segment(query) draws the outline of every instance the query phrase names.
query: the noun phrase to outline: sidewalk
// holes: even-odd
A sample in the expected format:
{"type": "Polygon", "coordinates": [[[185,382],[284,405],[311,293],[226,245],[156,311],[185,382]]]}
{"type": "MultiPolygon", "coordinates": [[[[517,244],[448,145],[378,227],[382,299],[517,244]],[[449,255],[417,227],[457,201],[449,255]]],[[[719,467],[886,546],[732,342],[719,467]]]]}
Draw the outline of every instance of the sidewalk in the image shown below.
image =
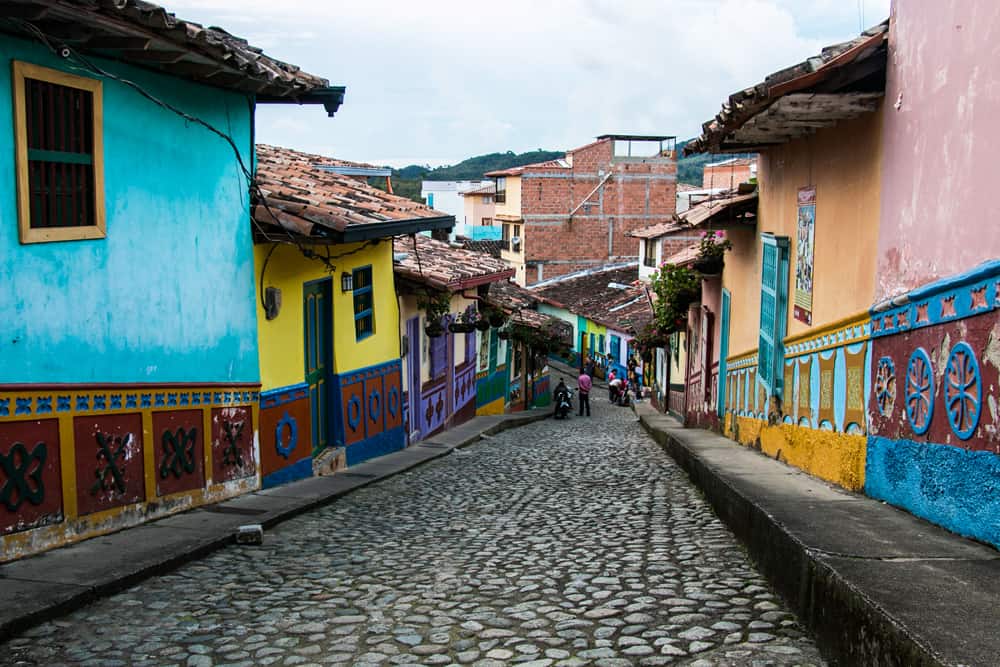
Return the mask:
{"type": "Polygon", "coordinates": [[[97,537],[0,566],[0,643],[29,627],[131,586],[143,579],[167,571],[232,543],[237,526],[254,523],[268,527],[330,502],[351,491],[401,473],[479,441],[482,437],[549,417],[549,410],[540,409],[516,414],[478,417],[403,450],[359,464],[331,476],[310,478],[241,496],[228,501],[195,509],[105,536],[97,537]]]}
{"type": "Polygon", "coordinates": [[[682,428],[679,422],[642,403],[634,406],[643,426],[673,457],[705,495],[717,513],[741,539],[763,573],[797,612],[802,623],[810,629],[825,656],[840,665],[996,665],[1000,659],[1000,634],[995,627],[1000,596],[1000,551],[955,535],[886,504],[835,487],[708,431],[682,428]]]}

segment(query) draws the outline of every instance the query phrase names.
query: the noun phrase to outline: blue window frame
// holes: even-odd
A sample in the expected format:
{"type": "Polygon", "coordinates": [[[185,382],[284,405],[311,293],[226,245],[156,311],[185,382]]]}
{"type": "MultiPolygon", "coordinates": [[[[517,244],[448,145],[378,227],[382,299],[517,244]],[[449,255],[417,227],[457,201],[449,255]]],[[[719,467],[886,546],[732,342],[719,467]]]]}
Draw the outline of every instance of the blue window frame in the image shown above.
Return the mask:
{"type": "Polygon", "coordinates": [[[780,371],[783,365],[783,341],[786,329],[789,252],[789,241],[787,237],[777,237],[766,233],[761,236],[762,248],[761,297],[757,379],[765,387],[769,394],[782,397],[783,376],[780,371]]]}
{"type": "Polygon", "coordinates": [[[353,281],[353,298],[356,340],[361,340],[374,334],[374,328],[372,276],[372,266],[368,266],[356,268],[352,271],[353,281]]]}

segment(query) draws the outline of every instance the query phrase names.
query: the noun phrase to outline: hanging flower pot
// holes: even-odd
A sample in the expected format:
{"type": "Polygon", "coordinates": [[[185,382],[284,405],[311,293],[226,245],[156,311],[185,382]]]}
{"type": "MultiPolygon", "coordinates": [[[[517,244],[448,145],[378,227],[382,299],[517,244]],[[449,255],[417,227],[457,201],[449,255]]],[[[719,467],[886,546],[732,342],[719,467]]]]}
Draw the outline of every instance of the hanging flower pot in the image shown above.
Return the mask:
{"type": "Polygon", "coordinates": [[[481,332],[485,332],[489,330],[490,326],[489,320],[484,318],[480,318],[480,319],[476,321],[475,326],[476,329],[481,332]]]}
{"type": "Polygon", "coordinates": [[[450,332],[455,333],[469,333],[475,330],[475,324],[462,321],[453,321],[448,326],[450,332]]]}
{"type": "Polygon", "coordinates": [[[426,325],[424,330],[426,335],[431,338],[436,338],[444,334],[444,329],[442,325],[439,321],[429,321],[426,325]]]}
{"type": "Polygon", "coordinates": [[[499,312],[493,312],[489,314],[488,319],[489,325],[495,328],[499,328],[503,326],[506,322],[506,318],[503,313],[499,312]]]}
{"type": "Polygon", "coordinates": [[[724,266],[724,257],[721,255],[700,258],[694,261],[692,265],[693,269],[704,276],[712,276],[720,274],[724,266]]]}

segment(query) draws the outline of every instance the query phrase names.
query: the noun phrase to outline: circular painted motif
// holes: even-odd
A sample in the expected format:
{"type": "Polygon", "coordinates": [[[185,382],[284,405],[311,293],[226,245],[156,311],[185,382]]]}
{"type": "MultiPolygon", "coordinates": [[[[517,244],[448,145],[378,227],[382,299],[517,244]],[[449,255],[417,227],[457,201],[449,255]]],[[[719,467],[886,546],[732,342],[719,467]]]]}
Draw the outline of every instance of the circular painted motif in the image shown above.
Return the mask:
{"type": "Polygon", "coordinates": [[[391,416],[395,417],[396,416],[399,403],[399,393],[397,387],[391,387],[388,393],[387,408],[391,416]]]}
{"type": "Polygon", "coordinates": [[[356,431],[360,423],[362,407],[359,398],[355,395],[349,399],[347,406],[347,422],[352,431],[356,431]]]}
{"type": "Polygon", "coordinates": [[[286,411],[281,419],[277,422],[275,430],[275,436],[276,450],[279,455],[287,459],[296,447],[298,438],[297,423],[295,419],[286,411]]]}
{"type": "Polygon", "coordinates": [[[879,411],[882,416],[889,416],[893,410],[896,394],[895,370],[892,360],[888,357],[884,357],[879,360],[876,372],[875,385],[875,395],[877,404],[879,411]]]}
{"type": "Polygon", "coordinates": [[[381,416],[381,396],[379,391],[375,390],[369,395],[368,403],[369,417],[372,422],[377,422],[381,416]]]}
{"type": "Polygon", "coordinates": [[[931,362],[929,356],[923,348],[917,348],[911,355],[908,363],[906,379],[906,402],[905,407],[907,418],[915,434],[922,435],[929,429],[933,415],[934,402],[933,373],[931,362]]]}
{"type": "Polygon", "coordinates": [[[953,347],[945,369],[944,386],[944,399],[949,422],[954,433],[963,440],[969,439],[977,428],[982,406],[982,384],[978,362],[972,349],[966,342],[960,342],[953,347]]]}

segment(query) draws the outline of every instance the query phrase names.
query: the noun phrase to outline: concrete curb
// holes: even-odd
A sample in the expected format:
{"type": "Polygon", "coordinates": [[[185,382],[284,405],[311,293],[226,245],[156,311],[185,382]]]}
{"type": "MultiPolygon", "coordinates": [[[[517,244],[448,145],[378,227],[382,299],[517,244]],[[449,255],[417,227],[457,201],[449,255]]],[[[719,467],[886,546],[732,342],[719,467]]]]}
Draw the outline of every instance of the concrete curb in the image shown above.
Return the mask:
{"type": "Polygon", "coordinates": [[[0,612],[0,644],[36,625],[61,616],[103,597],[113,595],[150,577],[165,573],[234,543],[233,533],[237,524],[254,522],[270,528],[306,512],[325,506],[354,491],[406,472],[450,454],[454,449],[471,446],[487,436],[543,420],[551,415],[546,409],[499,416],[479,417],[403,450],[368,461],[331,476],[309,478],[281,486],[246,494],[215,505],[203,506],[152,522],[0,565],[0,597],[9,603],[0,612]],[[116,551],[116,543],[126,544],[138,530],[149,538],[165,528],[170,532],[187,533],[170,547],[160,548],[155,545],[136,556],[124,551],[122,559],[135,558],[111,567],[106,562],[95,562],[94,545],[100,543],[96,551],[116,551]],[[65,579],[49,577],[51,569],[74,567],[78,571],[90,566],[100,571],[90,577],[67,574],[65,579]],[[199,529],[186,526],[195,515],[211,514],[213,510],[222,513],[211,516],[199,529]],[[248,509],[244,505],[273,506],[270,510],[248,509]]]}
{"type": "MultiPolygon", "coordinates": [[[[884,591],[876,591],[880,602],[870,592],[878,586],[859,586],[841,571],[839,566],[850,558],[854,564],[863,563],[862,557],[828,553],[809,545],[807,539],[777,518],[766,499],[762,500],[753,485],[749,471],[726,470],[716,462],[707,461],[697,444],[690,442],[680,424],[646,406],[636,406],[635,410],[643,427],[674,459],[706,497],[716,513],[744,544],[760,570],[797,613],[801,622],[812,632],[824,656],[834,664],[854,665],[923,666],[959,664],[965,660],[947,659],[930,645],[942,643],[925,637],[919,624],[909,623],[909,629],[885,605],[884,591]]],[[[715,434],[691,436],[704,440],[714,438],[737,450],[746,451],[772,466],[792,470],[783,464],[745,449],[715,434]]],[[[870,503],[889,512],[899,512],[867,498],[844,492],[848,503],[870,503]]],[[[786,503],[802,502],[803,512],[808,513],[810,499],[805,492],[800,499],[786,492],[782,500],[786,503]]],[[[921,588],[918,575],[912,593],[925,595],[937,603],[936,592],[921,588]]],[[[939,629],[934,627],[929,634],[939,641],[939,629]]],[[[815,519],[822,521],[822,508],[815,519]]],[[[718,449],[721,443],[706,445],[718,449]]],[[[968,542],[952,535],[954,541],[968,542]]]]}

